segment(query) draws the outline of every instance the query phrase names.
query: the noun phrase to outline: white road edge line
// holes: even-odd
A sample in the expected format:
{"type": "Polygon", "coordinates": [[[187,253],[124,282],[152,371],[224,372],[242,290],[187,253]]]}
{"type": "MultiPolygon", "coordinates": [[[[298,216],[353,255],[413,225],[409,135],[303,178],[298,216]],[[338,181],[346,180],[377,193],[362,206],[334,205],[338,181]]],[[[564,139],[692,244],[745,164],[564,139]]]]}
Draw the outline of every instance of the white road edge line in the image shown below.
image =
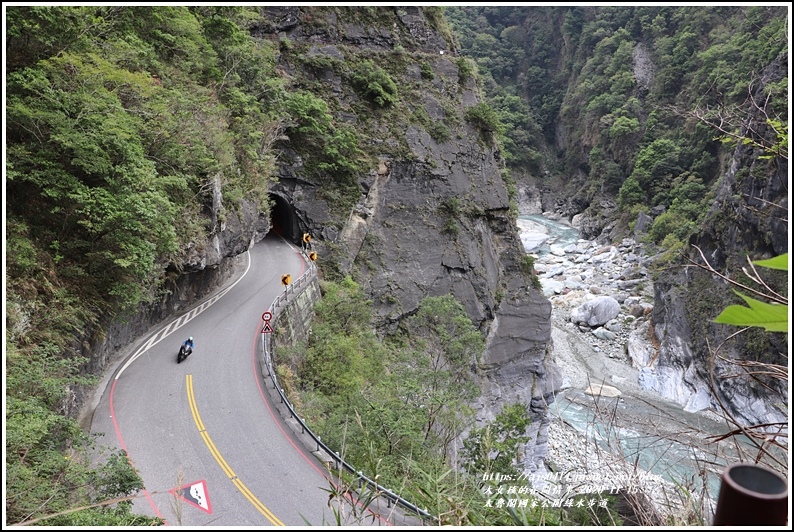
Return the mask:
{"type": "Polygon", "coordinates": [[[212,305],[225,295],[244,278],[250,269],[252,263],[250,255],[250,250],[246,250],[248,263],[245,271],[234,283],[217,295],[212,298],[208,306],[206,302],[199,306],[207,306],[203,310],[194,313],[195,309],[194,309],[174,320],[151,336],[127,362],[123,365],[115,376],[114,380],[118,380],[122,373],[128,366],[149,349],[180,328],[186,324],[212,305]],[[174,324],[185,318],[184,322],[170,330],[174,324]],[[155,338],[162,333],[161,337],[155,341],[155,338]],[[189,316],[192,312],[194,316],[189,316]]]}

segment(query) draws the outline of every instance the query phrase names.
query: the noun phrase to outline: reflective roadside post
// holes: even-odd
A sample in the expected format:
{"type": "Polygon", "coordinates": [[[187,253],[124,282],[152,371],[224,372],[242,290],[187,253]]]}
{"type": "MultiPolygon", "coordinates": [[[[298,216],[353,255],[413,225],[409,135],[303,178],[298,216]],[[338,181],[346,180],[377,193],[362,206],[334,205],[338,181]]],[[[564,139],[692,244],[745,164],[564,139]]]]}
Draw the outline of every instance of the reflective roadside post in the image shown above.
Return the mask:
{"type": "Polygon", "coordinates": [[[788,496],[786,479],[777,473],[756,464],[740,463],[728,466],[723,473],[713,526],[756,525],[787,525],[788,517],[788,496]]]}

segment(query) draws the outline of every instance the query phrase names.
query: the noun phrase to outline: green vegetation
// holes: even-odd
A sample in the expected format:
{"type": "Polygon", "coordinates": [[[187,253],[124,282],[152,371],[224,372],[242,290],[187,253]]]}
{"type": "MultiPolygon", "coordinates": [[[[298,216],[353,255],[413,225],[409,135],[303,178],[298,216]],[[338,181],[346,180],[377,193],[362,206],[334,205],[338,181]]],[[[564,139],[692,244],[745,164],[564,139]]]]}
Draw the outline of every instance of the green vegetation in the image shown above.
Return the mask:
{"type": "Polygon", "coordinates": [[[458,68],[458,73],[459,83],[461,86],[465,85],[467,81],[473,77],[475,72],[475,68],[471,62],[467,59],[462,57],[456,60],[456,64],[458,68]]]}
{"type": "Polygon", "coordinates": [[[102,7],[33,6],[8,8],[7,15],[7,260],[6,419],[7,522],[12,523],[60,514],[39,523],[57,525],[124,525],[159,524],[159,520],[131,515],[129,502],[92,507],[101,501],[133,495],[142,485],[125,458],[113,453],[97,466],[93,443],[63,411],[71,387],[91,385],[92,380],[79,374],[85,359],[77,356],[75,345],[98,345],[110,320],[130,313],[165,289],[166,267],[179,272],[189,243],[201,242],[214,227],[201,210],[213,204],[212,189],[219,186],[224,200],[219,220],[238,209],[241,198],[256,202],[267,213],[267,187],[274,170],[273,140],[279,135],[284,87],[275,72],[275,51],[267,44],[255,45],[243,28],[256,11],[237,7],[102,7]]]}
{"type": "Polygon", "coordinates": [[[91,440],[74,421],[59,414],[58,407],[68,386],[81,382],[87,384],[91,380],[78,376],[77,369],[80,359],[63,359],[58,356],[57,347],[51,342],[29,350],[22,351],[8,341],[6,355],[6,417],[5,421],[6,449],[6,520],[10,523],[28,522],[46,526],[118,526],[163,524],[160,519],[131,514],[131,501],[125,499],[112,506],[100,506],[100,502],[128,497],[144,486],[122,451],[102,453],[106,461],[98,467],[93,466],[97,453],[91,440]],[[74,511],[77,506],[84,509],[74,511]]]}
{"type": "MultiPolygon", "coordinates": [[[[588,186],[579,191],[577,200],[587,206],[598,193],[617,197],[628,224],[632,205],[647,211],[661,204],[669,212],[654,231],[653,240],[660,243],[672,233],[668,220],[674,218],[682,222],[671,239],[684,244],[699,226],[705,203],[685,205],[667,191],[696,175],[706,192],[698,198],[702,203],[724,170],[720,156],[726,153],[709,124],[724,125],[726,109],[753,107],[747,99],[761,71],[787,49],[785,10],[754,7],[545,7],[529,10],[513,7],[471,6],[445,9],[465,57],[474,61],[487,99],[503,125],[499,139],[507,166],[518,173],[566,181],[581,171],[588,176],[588,186]]],[[[764,106],[770,129],[787,132],[785,117],[788,104],[784,81],[769,86],[764,106]]],[[[725,132],[731,150],[737,141],[769,148],[760,134],[737,136],[739,121],[733,121],[725,132]]]]}
{"type": "Polygon", "coordinates": [[[519,459],[521,447],[530,440],[525,434],[530,421],[527,411],[527,405],[517,403],[506,407],[496,417],[494,421],[482,428],[472,430],[464,443],[463,458],[469,473],[482,478],[488,478],[491,474],[496,473],[518,479],[521,473],[515,466],[519,459]]]}
{"type": "Polygon", "coordinates": [[[398,95],[397,86],[388,73],[383,69],[377,66],[372,61],[366,60],[361,62],[351,76],[351,81],[353,85],[362,95],[366,99],[372,102],[378,107],[385,107],[393,105],[397,100],[398,95]]]}
{"type": "Polygon", "coordinates": [[[423,79],[429,80],[433,80],[435,76],[431,66],[427,61],[423,61],[420,65],[420,72],[423,79]]]}
{"type": "MultiPolygon", "coordinates": [[[[748,253],[774,254],[768,221],[782,212],[768,202],[786,193],[771,177],[787,166],[788,62],[787,9],[761,6],[540,7],[527,10],[517,7],[467,6],[445,10],[465,56],[475,62],[487,101],[497,112],[505,128],[499,140],[506,165],[518,179],[528,175],[540,189],[561,189],[557,196],[579,211],[617,200],[615,235],[627,232],[641,211],[655,216],[646,238],[660,252],[656,264],[663,277],[681,265],[691,243],[702,241],[729,271],[747,270],[738,263],[748,253]],[[714,205],[717,190],[724,191],[729,165],[741,161],[733,191],[748,197],[725,199],[722,205],[714,205]]],[[[697,358],[716,359],[711,350],[724,339],[715,335],[714,308],[724,308],[726,295],[718,294],[712,279],[687,282],[686,323],[693,328],[691,346],[697,358]]],[[[765,341],[732,339],[735,354],[747,361],[735,373],[752,372],[750,387],[767,386],[768,380],[781,379],[769,389],[788,380],[777,352],[785,353],[786,341],[777,334],[775,339],[765,341]]],[[[747,299],[752,293],[740,288],[741,298],[748,306],[733,305],[720,319],[756,329],[781,330],[787,306],[779,297],[769,304],[747,299]]],[[[758,433],[759,450],[769,437],[758,433]]],[[[761,333],[750,330],[743,337],[761,333]]]]}
{"type": "MultiPolygon", "coordinates": [[[[106,327],[167,293],[170,281],[183,270],[189,252],[250,201],[268,215],[268,188],[276,174],[276,157],[290,155],[299,174],[316,184],[332,213],[328,226],[337,230],[362,193],[358,181],[378,155],[411,160],[405,137],[406,124],[419,123],[438,143],[461,137],[460,92],[475,80],[488,99],[467,109],[465,119],[501,151],[506,166],[501,173],[516,215],[516,175],[589,176],[587,201],[598,191],[617,196],[620,206],[632,214],[661,205],[666,209],[650,229],[650,239],[672,250],[681,249],[698,227],[726,154],[736,140],[787,158],[787,81],[767,86],[767,127],[779,133],[770,147],[762,134],[737,138],[737,128],[722,132],[731,144],[724,147],[707,122],[718,118],[714,111],[742,105],[752,78],[786,49],[786,20],[775,7],[512,8],[508,7],[425,8],[426,17],[450,44],[458,40],[466,56],[454,58],[459,82],[435,73],[426,53],[412,52],[411,36],[403,30],[393,53],[338,45],[345,59],[310,52],[306,41],[252,39],[247,28],[261,17],[257,7],[195,6],[12,6],[7,9],[7,112],[6,519],[11,524],[44,517],[38,524],[65,526],[115,526],[161,524],[158,520],[133,515],[126,500],[107,507],[101,502],[134,495],[142,484],[122,453],[107,450],[96,466],[97,450],[66,412],[70,391],[96,383],[84,375],[86,360],[79,355],[104,341],[106,327]],[[431,120],[420,102],[428,90],[444,111],[444,120],[431,120]],[[635,73],[635,55],[644,51],[656,68],[651,79],[635,73]],[[336,83],[350,83],[361,98],[350,101],[331,93],[336,83]],[[419,65],[420,79],[403,84],[399,74],[419,65]],[[454,37],[446,24],[445,13],[460,32],[454,37]],[[680,111],[706,108],[699,118],[680,111]],[[568,147],[558,154],[557,137],[568,147]]],[[[320,264],[329,281],[310,343],[278,366],[282,382],[319,432],[355,463],[368,464],[378,456],[382,476],[451,524],[556,524],[572,518],[535,511],[489,510],[477,478],[451,470],[446,455],[450,442],[471,428],[465,447],[478,471],[509,469],[526,424],[522,405],[506,408],[490,426],[474,428],[468,405],[473,397],[472,371],[482,350],[482,337],[453,298],[427,298],[393,338],[377,337],[368,301],[358,286],[339,272],[340,243],[331,242],[320,264]]],[[[395,11],[370,7],[353,11],[334,7],[334,14],[359,22],[397,21],[395,11]]],[[[482,208],[451,200],[440,207],[446,233],[458,234],[458,218],[482,208]]],[[[324,25],[322,8],[306,6],[301,23],[324,25]]],[[[532,276],[530,258],[520,268],[532,276]]]]}
{"type": "Polygon", "coordinates": [[[542,155],[536,146],[536,139],[542,138],[543,134],[526,101],[515,95],[496,95],[490,101],[498,118],[500,125],[497,130],[504,159],[508,167],[513,168],[527,167],[535,171],[540,169],[542,161],[542,155]]]}
{"type": "Polygon", "coordinates": [[[507,126],[499,140],[506,152],[505,159],[512,168],[538,167],[544,134],[553,139],[553,123],[563,95],[562,88],[553,87],[555,76],[549,71],[553,50],[552,28],[548,25],[533,23],[526,19],[527,11],[518,7],[489,7],[467,6],[466,8],[448,7],[445,12],[466,57],[459,58],[458,63],[462,84],[476,69],[478,81],[482,83],[488,103],[498,111],[501,122],[507,126]],[[525,58],[533,58],[538,66],[531,64],[527,70],[520,70],[519,66],[525,58]],[[519,73],[524,87],[519,86],[516,80],[519,73]],[[466,65],[468,61],[473,61],[475,66],[466,65]]]}
{"type": "MultiPolygon", "coordinates": [[[[716,318],[714,322],[745,327],[762,327],[768,332],[788,332],[789,328],[788,305],[788,297],[780,296],[768,290],[764,297],[772,298],[773,304],[767,303],[741,293],[735,293],[749,306],[731,305],[724,309],[716,318]]],[[[753,265],[788,272],[788,253],[765,260],[752,261],[753,265]]]]}
{"type": "Polygon", "coordinates": [[[464,116],[466,120],[479,130],[482,138],[488,143],[493,142],[497,134],[503,133],[504,129],[495,110],[487,102],[481,102],[466,109],[464,116]]]}
{"type": "Polygon", "coordinates": [[[536,272],[534,265],[535,258],[532,255],[526,254],[522,257],[520,266],[523,273],[528,276],[533,287],[540,290],[541,288],[540,280],[536,272]]]}
{"type": "Polygon", "coordinates": [[[449,128],[443,121],[437,120],[432,120],[424,107],[418,107],[413,111],[412,120],[416,122],[424,128],[429,133],[432,138],[438,142],[443,142],[449,140],[451,137],[451,133],[449,128]]]}
{"type": "Polygon", "coordinates": [[[454,48],[455,36],[450,28],[444,15],[445,8],[440,6],[425,6],[422,8],[425,16],[430,26],[438,32],[443,37],[449,48],[454,48]]]}
{"type": "MultiPolygon", "coordinates": [[[[360,140],[355,130],[346,124],[335,125],[327,104],[324,100],[307,91],[296,91],[285,97],[285,108],[292,120],[285,130],[292,144],[298,146],[309,155],[306,165],[307,170],[330,184],[332,189],[345,191],[348,195],[357,197],[356,176],[363,172],[364,162],[359,145],[360,140]]],[[[346,201],[341,210],[345,213],[354,202],[346,201]]]]}
{"type": "Polygon", "coordinates": [[[293,350],[286,360],[278,360],[279,364],[287,365],[297,378],[302,414],[327,443],[336,449],[345,450],[347,460],[355,464],[367,464],[370,451],[380,460],[379,472],[385,482],[400,486],[409,470],[423,464],[442,464],[448,442],[459,435],[472,412],[466,405],[476,394],[469,367],[483,349],[483,340],[460,306],[451,296],[426,299],[406,325],[412,332],[399,347],[382,341],[374,334],[370,303],[357,284],[348,277],[340,283],[322,282],[323,297],[316,307],[311,338],[305,350],[293,350]]]}
{"type": "Polygon", "coordinates": [[[439,205],[439,211],[445,216],[441,232],[453,236],[458,235],[459,231],[458,221],[457,220],[461,214],[461,207],[460,200],[455,197],[447,199],[439,205]]]}
{"type": "MultiPolygon", "coordinates": [[[[519,525],[574,524],[594,519],[587,511],[546,509],[528,493],[515,496],[500,494],[498,481],[486,480],[491,474],[518,475],[518,465],[530,420],[526,405],[518,403],[506,406],[491,423],[479,428],[474,425],[474,412],[470,406],[478,392],[472,372],[485,346],[482,334],[476,329],[459,302],[452,295],[424,298],[415,313],[403,321],[396,333],[382,338],[374,333],[370,301],[349,276],[339,283],[322,281],[323,298],[316,306],[311,335],[307,345],[275,352],[280,376],[287,376],[286,388],[308,424],[331,448],[337,449],[347,462],[441,519],[443,525],[519,525]],[[466,465],[461,472],[449,464],[450,444],[468,430],[458,462],[466,465]],[[526,508],[504,506],[509,498],[527,500],[526,508]]],[[[604,524],[613,517],[610,509],[599,509],[604,524]]],[[[452,201],[445,208],[453,212],[457,207],[452,201]]]]}

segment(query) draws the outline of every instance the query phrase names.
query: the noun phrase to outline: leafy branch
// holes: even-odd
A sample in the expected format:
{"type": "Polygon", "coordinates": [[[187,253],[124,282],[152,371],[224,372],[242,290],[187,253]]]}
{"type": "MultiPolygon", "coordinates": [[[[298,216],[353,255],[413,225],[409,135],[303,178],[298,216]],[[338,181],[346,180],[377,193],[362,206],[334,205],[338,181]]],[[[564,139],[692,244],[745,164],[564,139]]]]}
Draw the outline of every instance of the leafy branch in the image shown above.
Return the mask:
{"type": "MultiPolygon", "coordinates": [[[[128,496],[120,497],[105,500],[91,504],[68,509],[54,513],[41,516],[14,524],[14,526],[28,526],[35,525],[45,520],[68,515],[87,510],[94,509],[103,509],[109,506],[126,503],[145,496],[146,495],[132,495],[128,496]]],[[[132,515],[129,517],[142,526],[152,526],[162,524],[162,519],[155,517],[132,515]]],[[[149,492],[150,495],[155,494],[160,492],[149,492]]]]}
{"type": "MultiPolygon", "coordinates": [[[[741,268],[746,276],[756,284],[757,288],[737,281],[719,272],[711,266],[700,248],[695,246],[705,265],[696,262],[687,258],[690,263],[715,275],[741,290],[772,302],[767,303],[734,289],[734,292],[746,302],[748,306],[736,305],[729,305],[714,319],[716,323],[739,326],[743,328],[727,337],[712,353],[712,359],[709,365],[710,386],[713,395],[721,407],[725,418],[737,428],[722,435],[712,436],[713,443],[743,434],[758,450],[755,462],[765,457],[784,470],[788,467],[771,452],[771,448],[785,449],[784,441],[788,439],[788,423],[784,421],[747,426],[735,418],[723,402],[715,384],[715,363],[717,359],[738,367],[738,371],[723,375],[722,379],[748,377],[774,394],[780,392],[769,385],[769,381],[788,382],[788,368],[782,365],[753,361],[729,360],[718,353],[728,341],[744,332],[750,327],[762,327],[768,332],[788,332],[788,298],[771,288],[758,272],[755,266],[788,272],[788,253],[764,260],[748,261],[749,268],[741,268]]],[[[781,401],[786,403],[788,399],[784,396],[781,401]]]]}
{"type": "Polygon", "coordinates": [[[738,291],[734,291],[749,306],[731,305],[724,309],[715,319],[717,323],[747,327],[762,327],[768,332],[788,332],[788,298],[773,290],[758,273],[755,266],[759,266],[788,272],[788,254],[783,254],[767,260],[748,261],[752,274],[743,266],[742,271],[754,282],[761,287],[757,289],[736,281],[717,271],[710,265],[699,247],[695,246],[706,265],[702,265],[687,258],[691,264],[708,271],[716,275],[730,284],[761,298],[768,299],[772,303],[767,303],[746,295],[738,291]]]}
{"type": "Polygon", "coordinates": [[[788,124],[778,116],[770,117],[766,110],[771,95],[767,95],[766,101],[761,105],[753,98],[751,85],[748,98],[753,108],[763,116],[763,120],[759,121],[749,116],[744,119],[739,118],[740,110],[732,111],[724,108],[714,109],[708,107],[686,112],[684,114],[695,118],[712,128],[722,133],[720,140],[725,143],[737,141],[745,145],[750,145],[766,152],[760,159],[771,159],[778,156],[788,161],[788,124]],[[763,124],[772,129],[774,140],[769,140],[760,129],[752,124],[763,124]]]}

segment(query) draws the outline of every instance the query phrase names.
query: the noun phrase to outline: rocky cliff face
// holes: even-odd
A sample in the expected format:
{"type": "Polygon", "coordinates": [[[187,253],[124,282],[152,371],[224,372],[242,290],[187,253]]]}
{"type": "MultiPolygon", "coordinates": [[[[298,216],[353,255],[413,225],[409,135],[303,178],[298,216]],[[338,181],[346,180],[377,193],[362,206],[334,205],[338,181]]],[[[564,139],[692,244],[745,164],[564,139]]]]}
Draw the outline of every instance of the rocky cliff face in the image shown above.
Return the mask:
{"type": "Polygon", "coordinates": [[[383,328],[387,330],[414,313],[423,297],[452,293],[487,337],[487,348],[481,359],[471,363],[484,392],[477,406],[481,422],[491,420],[506,403],[525,402],[534,416],[525,463],[531,470],[545,453],[546,406],[560,385],[559,371],[550,359],[550,302],[532,286],[530,277],[520,268],[524,254],[510,210],[510,198],[500,173],[500,155],[486,136],[462,119],[466,109],[480,102],[475,80],[460,75],[458,64],[444,41],[425,19],[421,8],[380,8],[362,25],[348,12],[302,8],[265,8],[262,13],[272,22],[254,30],[262,38],[290,39],[296,48],[308,44],[308,54],[341,58],[371,50],[386,65],[392,54],[402,59],[388,70],[400,89],[400,114],[392,112],[384,120],[402,120],[399,124],[379,122],[376,113],[361,114],[361,101],[339,73],[331,69],[300,73],[296,58],[283,54],[284,70],[332,88],[323,96],[331,101],[337,117],[370,132],[365,147],[377,162],[359,181],[359,193],[354,209],[339,216],[316,176],[310,175],[294,146],[284,145],[279,181],[272,192],[293,206],[300,229],[311,233],[320,256],[333,256],[341,274],[352,274],[372,297],[383,328]],[[451,130],[446,139],[430,136],[427,125],[407,118],[421,112],[428,115],[431,123],[448,124],[451,130]],[[432,76],[421,65],[430,65],[432,76]]]}
{"type": "MultiPolygon", "coordinates": [[[[747,425],[785,421],[789,416],[780,406],[787,404],[786,382],[748,376],[745,372],[761,370],[756,365],[743,369],[731,361],[745,360],[786,365],[787,339],[783,333],[765,333],[756,327],[725,343],[718,353],[727,360],[716,360],[714,392],[710,389],[711,352],[740,328],[712,323],[720,310],[731,304],[742,304],[728,284],[705,271],[684,265],[664,272],[655,283],[654,332],[660,343],[658,364],[655,370],[646,374],[647,386],[695,409],[711,406],[719,410],[720,401],[737,420],[747,425]]],[[[747,261],[768,258],[788,252],[788,162],[785,158],[759,159],[763,152],[748,145],[739,145],[734,152],[702,230],[690,243],[701,248],[705,257],[716,270],[756,288],[741,272],[747,261]]],[[[762,83],[755,97],[758,102],[764,85],[784,78],[787,58],[780,57],[763,72],[762,83]]],[[[787,294],[787,281],[785,273],[759,268],[759,274],[780,293],[787,294]]],[[[755,109],[750,116],[754,130],[764,130],[763,117],[755,109]]],[[[689,257],[698,263],[704,263],[692,249],[689,257]]]]}
{"type": "MultiPolygon", "coordinates": [[[[785,382],[751,378],[746,371],[763,371],[759,365],[741,369],[732,361],[743,360],[786,365],[785,355],[789,349],[783,333],[767,333],[752,329],[722,345],[729,335],[737,332],[739,328],[714,324],[713,320],[721,309],[733,304],[742,304],[726,283],[703,271],[692,267],[682,267],[678,272],[666,272],[655,284],[654,332],[660,343],[657,367],[644,374],[644,387],[655,390],[693,410],[712,407],[721,412],[718,402],[722,402],[730,413],[746,425],[784,421],[788,416],[780,407],[787,397],[785,382]],[[727,360],[715,359],[715,390],[711,389],[712,352],[720,346],[719,355],[727,360]]],[[[707,259],[718,271],[726,272],[733,278],[741,278],[742,257],[767,258],[787,251],[787,246],[779,247],[766,245],[749,249],[741,243],[745,238],[762,239],[765,234],[758,229],[765,222],[756,214],[750,214],[754,207],[766,210],[760,196],[748,203],[731,199],[722,204],[723,213],[737,213],[745,220],[729,229],[727,233],[718,233],[728,228],[708,227],[694,243],[702,248],[707,259]]],[[[786,293],[783,276],[759,270],[766,280],[786,293]]],[[[765,190],[773,190],[781,183],[778,174],[772,183],[766,182],[765,190]]],[[[754,185],[746,184],[733,189],[739,191],[761,185],[756,181],[754,185]]],[[[693,253],[691,258],[702,264],[702,260],[693,253]]],[[[731,180],[734,171],[726,176],[731,180]]]]}

